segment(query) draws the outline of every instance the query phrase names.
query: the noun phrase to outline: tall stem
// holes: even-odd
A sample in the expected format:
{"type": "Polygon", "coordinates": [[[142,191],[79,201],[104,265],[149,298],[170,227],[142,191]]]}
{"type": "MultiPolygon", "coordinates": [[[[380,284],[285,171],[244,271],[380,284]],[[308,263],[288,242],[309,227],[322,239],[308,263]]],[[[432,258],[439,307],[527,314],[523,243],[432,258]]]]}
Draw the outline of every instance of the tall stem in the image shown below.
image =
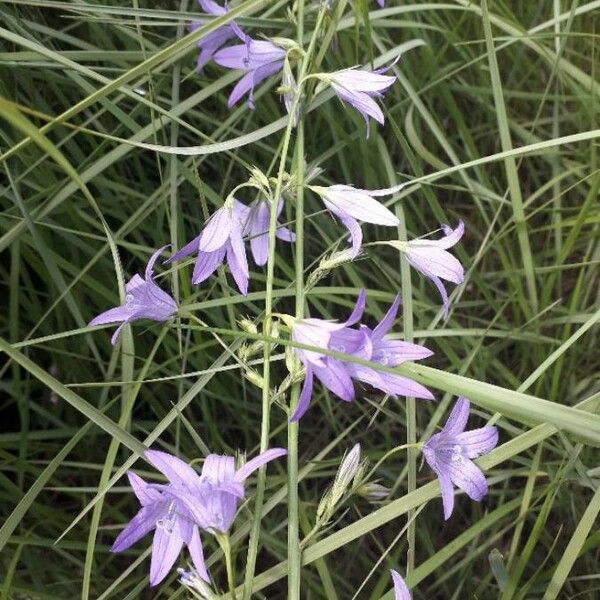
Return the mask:
{"type": "MultiPolygon", "coordinates": [[[[301,556],[299,522],[298,465],[298,444],[299,422],[288,422],[287,440],[288,456],[288,562],[289,566],[288,585],[288,600],[300,600],[301,564],[301,556]]],[[[295,317],[301,319],[304,315],[304,112],[301,105],[297,126],[297,133],[295,154],[297,187],[295,215],[296,219],[295,266],[295,317]]],[[[297,26],[297,38],[301,46],[304,32],[304,0],[298,0],[297,26]]],[[[300,392],[300,383],[296,383],[291,390],[290,399],[290,407],[292,414],[297,405],[300,392]]],[[[301,65],[298,70],[299,81],[302,74],[301,65]]]]}
{"type": "Polygon", "coordinates": [[[228,586],[231,600],[238,600],[235,591],[235,582],[233,570],[232,552],[231,549],[230,539],[228,534],[218,534],[216,537],[225,557],[227,578],[228,586]]]}
{"type": "MultiPolygon", "coordinates": [[[[298,86],[295,92],[282,144],[281,154],[275,187],[270,205],[269,226],[268,238],[269,242],[269,251],[267,265],[267,274],[265,296],[265,314],[263,334],[270,338],[273,302],[273,289],[277,219],[277,209],[282,190],[287,158],[294,121],[293,117],[301,100],[304,77],[307,73],[311,55],[315,47],[317,36],[327,8],[327,3],[323,2],[320,9],[310,43],[307,52],[302,60],[298,78],[298,86]]],[[[244,583],[243,600],[249,600],[252,592],[252,584],[254,577],[260,531],[261,516],[264,499],[266,476],[266,471],[264,465],[258,472],[254,515],[250,539],[244,583]]],[[[265,341],[263,355],[262,417],[261,422],[260,453],[267,449],[269,442],[270,404],[270,360],[272,347],[270,341],[265,341]]],[[[298,577],[300,564],[298,559],[296,566],[298,577]]]]}

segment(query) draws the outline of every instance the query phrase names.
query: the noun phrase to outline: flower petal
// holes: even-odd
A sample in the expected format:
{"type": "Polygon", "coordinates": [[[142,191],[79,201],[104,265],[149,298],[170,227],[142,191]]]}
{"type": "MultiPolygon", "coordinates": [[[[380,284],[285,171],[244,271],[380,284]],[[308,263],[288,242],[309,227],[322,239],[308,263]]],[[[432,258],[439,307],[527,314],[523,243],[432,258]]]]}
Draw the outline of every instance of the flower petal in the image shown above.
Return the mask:
{"type": "Polygon", "coordinates": [[[232,211],[229,207],[222,207],[214,213],[208,222],[201,235],[199,245],[199,250],[205,252],[213,252],[224,246],[228,241],[233,224],[232,211]]]}
{"type": "Polygon", "coordinates": [[[160,255],[169,245],[165,245],[154,252],[148,261],[145,271],[145,277],[147,283],[153,278],[153,271],[154,265],[156,261],[160,255]]]}
{"type": "Polygon", "coordinates": [[[134,544],[155,528],[156,522],[166,510],[167,502],[156,502],[147,506],[143,506],[128,524],[120,533],[114,542],[111,548],[111,552],[118,553],[128,548],[134,544]]]}
{"type": "Polygon", "coordinates": [[[374,344],[383,338],[384,335],[388,333],[389,330],[392,326],[397,314],[401,302],[401,298],[399,294],[397,294],[392,304],[383,318],[373,331],[373,340],[374,344]]]}
{"type": "Polygon", "coordinates": [[[93,326],[121,322],[125,321],[131,318],[133,311],[131,307],[125,306],[121,306],[113,308],[107,310],[93,318],[88,324],[88,326],[93,326]]]}
{"type": "Polygon", "coordinates": [[[459,397],[456,402],[442,430],[442,433],[449,436],[453,436],[463,432],[464,431],[469,417],[470,403],[468,399],[464,397],[459,397]]]}
{"type": "Polygon", "coordinates": [[[338,360],[328,358],[325,367],[314,366],[314,374],[328,390],[343,400],[347,402],[353,401],[355,396],[354,386],[351,378],[344,364],[338,360]]]}
{"type": "Polygon", "coordinates": [[[306,366],[306,374],[301,392],[299,397],[297,405],[290,419],[290,422],[297,422],[305,413],[309,406],[313,388],[313,372],[311,366],[306,366]]]}
{"type": "Polygon", "coordinates": [[[150,585],[154,586],[161,582],[169,572],[177,559],[183,545],[183,541],[180,535],[178,528],[169,529],[157,526],[154,536],[152,550],[150,573],[150,585]]]}
{"type": "Polygon", "coordinates": [[[190,543],[187,545],[195,569],[198,574],[205,582],[210,583],[210,577],[205,564],[203,549],[198,527],[194,526],[190,543]]]}
{"type": "Polygon", "coordinates": [[[226,248],[225,246],[213,252],[199,252],[195,262],[192,278],[192,284],[200,284],[211,276],[223,262],[226,254],[226,248]]]}
{"type": "Polygon", "coordinates": [[[364,190],[357,189],[349,185],[334,185],[323,189],[322,195],[325,203],[328,208],[337,214],[344,213],[360,221],[387,226],[397,226],[399,222],[397,217],[386,207],[377,200],[376,200],[364,190]],[[332,210],[332,206],[337,210],[332,210]]]}
{"type": "Polygon", "coordinates": [[[434,354],[433,352],[424,346],[398,340],[390,340],[382,339],[373,348],[373,360],[383,365],[393,367],[408,361],[414,361],[421,360],[434,354]]]}
{"type": "Polygon", "coordinates": [[[252,236],[250,240],[251,249],[255,263],[259,266],[265,266],[268,256],[268,241],[269,219],[269,208],[266,202],[260,200],[255,207],[253,207],[251,215],[250,235],[252,236]]]}
{"type": "Polygon", "coordinates": [[[173,485],[188,489],[192,489],[197,482],[199,475],[189,464],[177,457],[165,452],[154,450],[147,450],[145,454],[146,459],[170,481],[173,485]]]}
{"type": "Polygon", "coordinates": [[[199,245],[201,234],[200,234],[166,260],[164,264],[169,264],[187,257],[199,251],[199,245]]]}
{"type": "Polygon", "coordinates": [[[344,324],[346,328],[352,326],[360,321],[364,313],[366,301],[366,291],[362,287],[357,297],[355,306],[351,314],[344,324]]]}
{"type": "Polygon", "coordinates": [[[397,571],[392,569],[391,572],[394,588],[394,600],[411,600],[411,595],[409,590],[404,580],[397,571]]]}
{"type": "Polygon", "coordinates": [[[477,465],[469,459],[459,455],[456,459],[445,464],[447,472],[453,484],[462,490],[472,499],[479,502],[488,493],[488,486],[484,475],[477,465]]]}
{"type": "Polygon", "coordinates": [[[453,511],[454,505],[454,491],[450,477],[444,473],[438,471],[438,477],[442,499],[444,516],[445,521],[449,519],[453,511]]]}
{"type": "Polygon", "coordinates": [[[461,446],[463,454],[472,459],[487,453],[497,446],[498,440],[498,431],[496,427],[490,426],[480,428],[463,432],[456,435],[456,440],[461,446]]]}
{"type": "Polygon", "coordinates": [[[274,449],[269,449],[247,462],[235,473],[235,481],[244,482],[246,478],[250,476],[254,471],[270,461],[285,455],[288,453],[284,448],[272,448],[274,449]]]}
{"type": "Polygon", "coordinates": [[[158,490],[149,486],[142,478],[132,471],[127,471],[128,479],[134,493],[142,506],[148,505],[158,500],[161,494],[158,490]]]}

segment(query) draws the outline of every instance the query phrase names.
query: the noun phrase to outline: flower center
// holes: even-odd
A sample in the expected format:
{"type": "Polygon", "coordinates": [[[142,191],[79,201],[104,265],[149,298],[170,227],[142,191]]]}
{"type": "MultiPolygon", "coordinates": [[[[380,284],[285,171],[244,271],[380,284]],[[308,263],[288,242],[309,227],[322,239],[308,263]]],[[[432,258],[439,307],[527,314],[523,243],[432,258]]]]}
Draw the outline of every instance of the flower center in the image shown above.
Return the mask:
{"type": "Polygon", "coordinates": [[[390,361],[391,356],[390,353],[385,350],[380,349],[374,352],[373,357],[375,361],[382,365],[387,365],[390,361]]]}

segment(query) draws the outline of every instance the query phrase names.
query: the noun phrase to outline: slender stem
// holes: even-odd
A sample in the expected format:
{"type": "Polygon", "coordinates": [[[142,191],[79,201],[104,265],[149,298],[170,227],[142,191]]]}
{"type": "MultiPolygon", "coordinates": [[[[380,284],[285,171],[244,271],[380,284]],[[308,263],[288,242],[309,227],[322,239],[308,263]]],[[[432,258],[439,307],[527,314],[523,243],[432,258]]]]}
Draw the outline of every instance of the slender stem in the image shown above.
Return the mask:
{"type": "MultiPolygon", "coordinates": [[[[289,566],[288,585],[288,600],[300,600],[301,564],[301,554],[299,524],[298,463],[298,444],[299,422],[288,422],[287,440],[288,458],[288,562],[289,566]]],[[[296,174],[297,188],[295,214],[296,218],[295,267],[295,317],[301,319],[304,315],[304,132],[304,111],[301,104],[298,118],[295,154],[296,160],[296,174]]],[[[304,33],[304,0],[298,0],[297,17],[297,39],[301,46],[304,33]]],[[[296,383],[292,388],[290,395],[290,408],[293,413],[298,402],[300,391],[300,383],[296,383]]],[[[298,67],[298,78],[300,79],[302,71],[302,66],[298,67]]]]}
{"type": "Polygon", "coordinates": [[[232,600],[238,600],[235,591],[235,582],[233,568],[232,553],[229,535],[227,534],[218,534],[216,537],[225,557],[227,578],[229,591],[232,600]]]}
{"type": "MultiPolygon", "coordinates": [[[[301,100],[303,88],[300,82],[294,96],[282,144],[280,160],[275,187],[270,204],[269,229],[268,235],[269,243],[265,297],[265,315],[263,333],[270,338],[273,301],[273,289],[277,219],[277,208],[281,194],[291,136],[294,124],[293,117],[301,100]]],[[[266,471],[263,465],[258,473],[254,515],[250,537],[244,584],[243,600],[249,600],[251,595],[257,557],[260,526],[266,479],[266,471]]],[[[270,362],[272,345],[270,341],[264,340],[263,360],[262,417],[261,421],[260,452],[264,452],[268,448],[269,439],[270,409],[270,362]]],[[[316,43],[317,35],[327,9],[327,3],[323,2],[320,9],[308,49],[302,61],[298,80],[301,81],[307,72],[310,59],[316,43]]]]}

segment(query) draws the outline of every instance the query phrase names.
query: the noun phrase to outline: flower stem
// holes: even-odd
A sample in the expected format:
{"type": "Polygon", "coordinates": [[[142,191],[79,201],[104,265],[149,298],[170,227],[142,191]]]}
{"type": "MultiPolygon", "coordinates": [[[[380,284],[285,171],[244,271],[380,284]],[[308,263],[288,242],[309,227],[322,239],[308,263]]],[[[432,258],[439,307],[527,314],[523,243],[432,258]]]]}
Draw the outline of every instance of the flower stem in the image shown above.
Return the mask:
{"type": "MultiPolygon", "coordinates": [[[[301,554],[299,524],[298,465],[298,444],[299,422],[292,423],[288,421],[287,441],[288,457],[288,563],[289,567],[288,582],[288,600],[300,600],[301,564],[301,554]]],[[[295,229],[296,238],[295,245],[295,317],[301,319],[304,315],[304,132],[304,111],[301,104],[298,118],[295,154],[297,187],[295,213],[296,220],[295,229]]],[[[297,36],[298,42],[301,46],[304,33],[304,0],[298,0],[297,15],[297,36]]],[[[295,383],[292,388],[290,395],[290,411],[293,412],[298,402],[300,391],[300,383],[295,383]]],[[[300,81],[302,71],[302,64],[298,69],[298,77],[300,81]]]]}
{"type": "MultiPolygon", "coordinates": [[[[277,209],[282,190],[287,158],[294,121],[293,117],[301,100],[303,87],[299,82],[295,93],[282,143],[280,160],[275,187],[270,204],[269,227],[268,236],[269,240],[265,297],[265,314],[263,334],[270,337],[273,302],[273,289],[277,216],[277,209]]],[[[256,563],[260,530],[260,525],[266,479],[266,469],[262,466],[258,472],[254,516],[250,537],[244,584],[243,600],[249,600],[251,595],[256,563]]],[[[260,452],[264,452],[269,444],[270,369],[271,343],[265,340],[263,355],[263,377],[260,452]]],[[[320,9],[308,49],[301,63],[298,81],[300,82],[307,73],[311,55],[315,47],[317,36],[327,8],[327,3],[323,2],[320,9]]],[[[298,579],[299,589],[299,553],[293,558],[296,562],[294,569],[298,579]]],[[[297,487],[297,474],[293,485],[297,487]]],[[[294,597],[299,599],[299,594],[294,597]]],[[[297,450],[295,454],[297,461],[297,450]]]]}
{"type": "Polygon", "coordinates": [[[237,600],[235,592],[235,582],[233,570],[232,552],[231,549],[230,539],[228,534],[217,534],[216,537],[225,557],[227,578],[228,586],[231,600],[237,600]]]}

